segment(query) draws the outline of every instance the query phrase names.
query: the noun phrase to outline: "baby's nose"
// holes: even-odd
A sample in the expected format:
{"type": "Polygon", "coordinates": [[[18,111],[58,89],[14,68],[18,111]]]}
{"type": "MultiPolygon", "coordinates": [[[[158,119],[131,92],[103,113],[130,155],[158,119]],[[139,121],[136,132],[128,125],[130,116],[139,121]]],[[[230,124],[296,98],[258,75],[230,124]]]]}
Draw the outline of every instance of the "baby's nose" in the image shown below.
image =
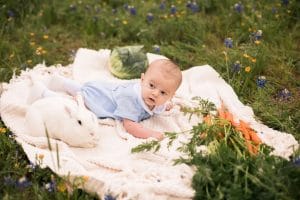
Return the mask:
{"type": "Polygon", "coordinates": [[[159,90],[155,89],[154,89],[152,93],[156,98],[159,94],[159,90]]]}

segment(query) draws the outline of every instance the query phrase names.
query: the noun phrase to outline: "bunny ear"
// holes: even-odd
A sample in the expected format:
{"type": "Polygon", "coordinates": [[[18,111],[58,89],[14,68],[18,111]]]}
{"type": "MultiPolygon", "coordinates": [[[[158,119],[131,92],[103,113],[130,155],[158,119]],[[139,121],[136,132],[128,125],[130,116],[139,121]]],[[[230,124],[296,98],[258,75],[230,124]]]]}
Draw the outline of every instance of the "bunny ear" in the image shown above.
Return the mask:
{"type": "Polygon", "coordinates": [[[64,109],[69,116],[72,117],[74,113],[72,109],[68,106],[64,106],[64,109]]]}

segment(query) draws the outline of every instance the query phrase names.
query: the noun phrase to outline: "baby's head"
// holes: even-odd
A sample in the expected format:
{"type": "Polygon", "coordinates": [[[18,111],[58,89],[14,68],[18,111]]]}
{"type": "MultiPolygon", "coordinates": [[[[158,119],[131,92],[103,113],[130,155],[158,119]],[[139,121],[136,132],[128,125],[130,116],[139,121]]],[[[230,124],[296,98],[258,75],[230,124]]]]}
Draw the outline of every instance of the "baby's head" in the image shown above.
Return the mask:
{"type": "Polygon", "coordinates": [[[151,62],[146,71],[146,72],[141,75],[142,97],[147,106],[151,109],[155,106],[158,106],[163,104],[167,101],[171,99],[180,85],[182,80],[182,74],[180,68],[175,63],[170,60],[166,59],[159,59],[151,62]]]}

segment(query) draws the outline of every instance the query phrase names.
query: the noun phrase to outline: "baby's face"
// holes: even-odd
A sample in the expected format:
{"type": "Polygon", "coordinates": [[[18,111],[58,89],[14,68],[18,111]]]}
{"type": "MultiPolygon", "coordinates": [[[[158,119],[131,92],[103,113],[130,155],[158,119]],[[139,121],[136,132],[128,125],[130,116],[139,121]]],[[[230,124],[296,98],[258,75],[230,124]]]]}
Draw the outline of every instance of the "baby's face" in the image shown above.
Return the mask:
{"type": "Polygon", "coordinates": [[[158,70],[152,70],[151,72],[144,74],[142,74],[141,79],[141,81],[142,97],[145,103],[151,110],[155,107],[153,106],[158,106],[163,104],[167,101],[171,99],[175,93],[178,86],[177,85],[173,78],[167,75],[165,75],[158,70]]]}

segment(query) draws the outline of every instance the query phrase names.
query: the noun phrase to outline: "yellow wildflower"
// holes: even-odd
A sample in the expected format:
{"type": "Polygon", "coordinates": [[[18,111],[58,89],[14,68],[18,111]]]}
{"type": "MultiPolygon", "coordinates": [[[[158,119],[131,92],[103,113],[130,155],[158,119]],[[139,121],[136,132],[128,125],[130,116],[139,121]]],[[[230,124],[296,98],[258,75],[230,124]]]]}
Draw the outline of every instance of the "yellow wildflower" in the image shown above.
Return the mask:
{"type": "Polygon", "coordinates": [[[35,33],[31,32],[30,35],[30,36],[34,37],[32,36],[35,36],[35,33]]]}
{"type": "Polygon", "coordinates": [[[247,58],[251,57],[247,54],[245,53],[244,52],[243,57],[247,58]]]}
{"type": "Polygon", "coordinates": [[[46,50],[42,50],[41,52],[42,54],[46,54],[48,52],[46,50]]]}
{"type": "Polygon", "coordinates": [[[26,63],[31,64],[32,62],[32,60],[30,59],[26,61],[28,62],[26,63]]]}
{"type": "Polygon", "coordinates": [[[43,37],[45,40],[49,38],[49,36],[47,35],[43,35],[43,37]]]}
{"type": "Polygon", "coordinates": [[[257,41],[256,39],[255,44],[259,45],[261,43],[258,39],[257,41]]]}
{"type": "Polygon", "coordinates": [[[14,53],[10,54],[9,58],[12,59],[14,57],[14,53]]]}
{"type": "Polygon", "coordinates": [[[34,41],[32,42],[30,42],[30,46],[35,46],[36,44],[34,41]]]}
{"type": "Polygon", "coordinates": [[[38,154],[38,159],[43,160],[44,156],[44,154],[38,154]]]}
{"type": "Polygon", "coordinates": [[[256,58],[252,58],[251,61],[251,62],[256,63],[256,58]]]}
{"type": "Polygon", "coordinates": [[[6,128],[2,127],[0,127],[0,134],[2,134],[6,132],[6,128]]]}
{"type": "Polygon", "coordinates": [[[128,22],[127,20],[123,20],[122,22],[125,26],[126,24],[127,26],[128,22]]]}
{"type": "Polygon", "coordinates": [[[57,188],[59,192],[65,192],[67,188],[65,183],[60,182],[59,184],[58,182],[57,188]]]}
{"type": "Polygon", "coordinates": [[[249,73],[251,71],[251,67],[250,66],[246,66],[248,67],[245,67],[245,72],[249,73]]]}

